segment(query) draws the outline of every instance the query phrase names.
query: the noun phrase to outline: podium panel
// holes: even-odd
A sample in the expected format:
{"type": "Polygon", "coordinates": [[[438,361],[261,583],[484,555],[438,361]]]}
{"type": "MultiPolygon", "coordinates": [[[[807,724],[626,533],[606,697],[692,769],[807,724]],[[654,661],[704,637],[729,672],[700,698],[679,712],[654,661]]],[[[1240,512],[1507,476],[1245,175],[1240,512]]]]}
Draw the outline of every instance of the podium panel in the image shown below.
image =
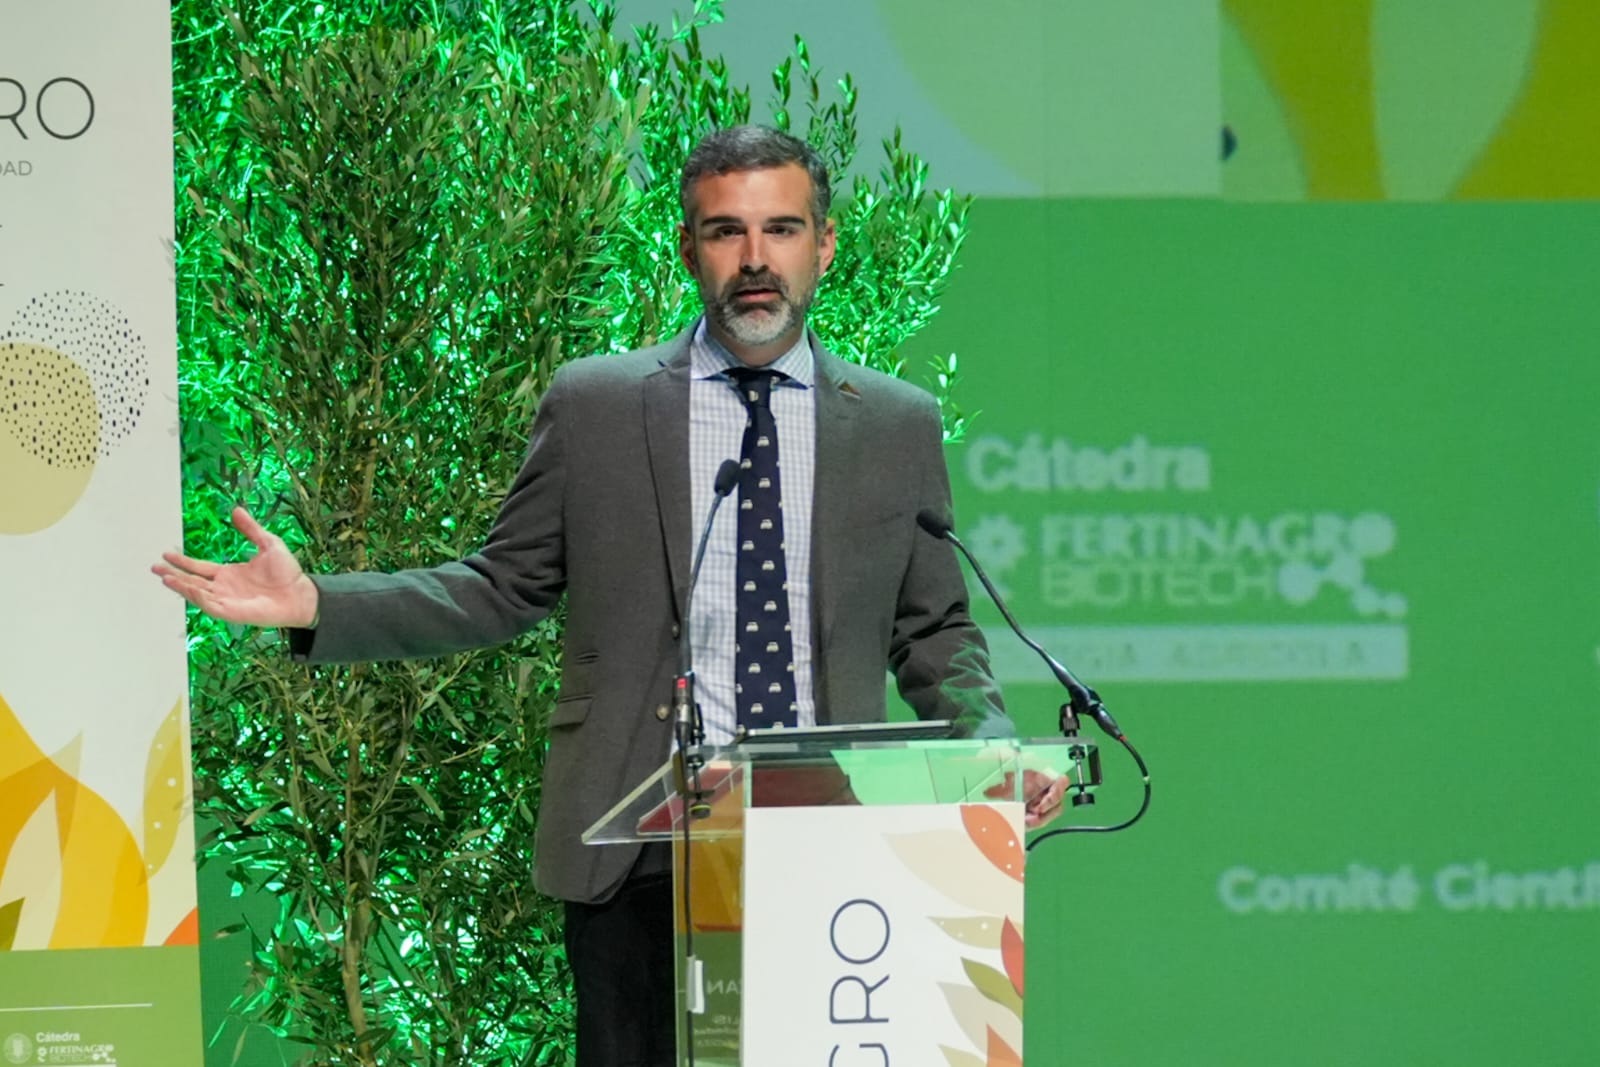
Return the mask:
{"type": "Polygon", "coordinates": [[[745,1063],[928,1064],[1021,1062],[1023,978],[1023,805],[1019,802],[749,811],[746,819],[744,955],[747,962],[741,1047],[745,1063]]]}
{"type": "Polygon", "coordinates": [[[912,1063],[969,1067],[1021,1063],[1024,977],[1024,770],[1069,776],[1087,790],[1093,743],[1075,739],[1023,743],[1013,739],[888,742],[803,737],[794,740],[706,750],[698,770],[674,758],[584,835],[590,844],[673,840],[674,844],[680,1063],[708,1067],[789,1063],[855,1064],[912,1063]]]}

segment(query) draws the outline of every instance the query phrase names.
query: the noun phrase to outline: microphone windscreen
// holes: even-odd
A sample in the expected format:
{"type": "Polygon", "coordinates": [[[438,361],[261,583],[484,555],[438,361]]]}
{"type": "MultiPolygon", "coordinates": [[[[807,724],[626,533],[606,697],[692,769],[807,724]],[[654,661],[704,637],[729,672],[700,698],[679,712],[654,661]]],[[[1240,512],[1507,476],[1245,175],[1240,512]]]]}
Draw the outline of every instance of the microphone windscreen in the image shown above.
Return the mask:
{"type": "Polygon", "coordinates": [[[952,532],[952,525],[947,516],[930,508],[925,508],[917,514],[917,523],[924,531],[937,538],[944,539],[952,532]]]}
{"type": "Polygon", "coordinates": [[[740,473],[740,466],[737,460],[728,459],[723,461],[716,474],[714,484],[714,491],[717,497],[725,497],[732,491],[736,484],[740,473]]]}

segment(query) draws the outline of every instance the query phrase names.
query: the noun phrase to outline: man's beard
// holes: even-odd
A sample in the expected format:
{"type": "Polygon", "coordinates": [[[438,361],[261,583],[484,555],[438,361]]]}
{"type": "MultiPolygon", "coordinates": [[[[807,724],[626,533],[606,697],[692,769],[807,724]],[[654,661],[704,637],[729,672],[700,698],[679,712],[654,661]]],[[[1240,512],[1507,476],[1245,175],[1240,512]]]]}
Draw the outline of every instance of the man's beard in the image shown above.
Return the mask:
{"type": "Polygon", "coordinates": [[[775,274],[765,273],[756,275],[741,275],[729,283],[720,294],[714,297],[702,288],[702,298],[707,314],[719,327],[740,344],[752,347],[762,347],[773,343],[804,322],[815,291],[815,274],[798,297],[792,295],[789,286],[775,274]],[[777,300],[743,308],[737,301],[738,294],[753,289],[771,290],[777,294],[777,300]]]}

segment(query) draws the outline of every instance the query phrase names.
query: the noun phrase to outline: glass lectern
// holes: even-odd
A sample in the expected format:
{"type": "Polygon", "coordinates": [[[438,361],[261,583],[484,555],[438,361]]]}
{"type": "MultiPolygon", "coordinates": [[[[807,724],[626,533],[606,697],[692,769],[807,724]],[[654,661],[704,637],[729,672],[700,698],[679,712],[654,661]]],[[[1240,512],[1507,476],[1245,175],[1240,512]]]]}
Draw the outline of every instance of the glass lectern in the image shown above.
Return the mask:
{"type": "Polygon", "coordinates": [[[1098,779],[1095,747],[1088,740],[944,739],[895,735],[929,728],[916,726],[772,731],[737,745],[704,748],[688,766],[676,755],[583,834],[587,844],[673,842],[679,967],[679,1063],[708,1067],[818,1063],[1021,1064],[1025,788],[1049,777],[1069,776],[1072,791],[1088,791],[1098,779]]]}

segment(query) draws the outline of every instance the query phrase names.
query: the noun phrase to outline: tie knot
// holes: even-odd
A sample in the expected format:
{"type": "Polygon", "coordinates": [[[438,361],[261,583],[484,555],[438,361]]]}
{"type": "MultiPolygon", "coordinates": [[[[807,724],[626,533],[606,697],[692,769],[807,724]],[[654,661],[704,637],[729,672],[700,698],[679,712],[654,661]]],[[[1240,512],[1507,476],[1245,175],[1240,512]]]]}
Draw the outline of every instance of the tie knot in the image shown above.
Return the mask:
{"type": "Polygon", "coordinates": [[[748,408],[766,408],[770,406],[770,395],[773,384],[779,379],[785,377],[781,372],[766,368],[730,368],[727,373],[738,389],[741,398],[748,408]]]}

